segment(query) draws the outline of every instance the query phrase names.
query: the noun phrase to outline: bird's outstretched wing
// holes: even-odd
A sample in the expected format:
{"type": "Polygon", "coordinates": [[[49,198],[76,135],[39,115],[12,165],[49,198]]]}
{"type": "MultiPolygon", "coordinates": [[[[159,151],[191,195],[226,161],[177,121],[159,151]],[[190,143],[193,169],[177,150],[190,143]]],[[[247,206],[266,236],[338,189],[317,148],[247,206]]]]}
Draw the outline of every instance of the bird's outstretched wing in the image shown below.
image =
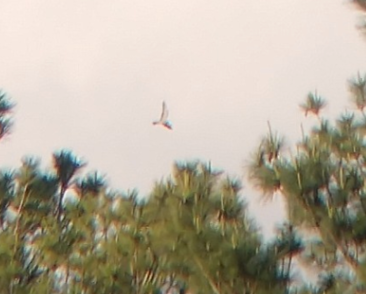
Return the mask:
{"type": "Polygon", "coordinates": [[[165,122],[167,120],[169,112],[168,112],[165,101],[163,101],[162,108],[162,112],[160,120],[161,122],[165,122]]]}

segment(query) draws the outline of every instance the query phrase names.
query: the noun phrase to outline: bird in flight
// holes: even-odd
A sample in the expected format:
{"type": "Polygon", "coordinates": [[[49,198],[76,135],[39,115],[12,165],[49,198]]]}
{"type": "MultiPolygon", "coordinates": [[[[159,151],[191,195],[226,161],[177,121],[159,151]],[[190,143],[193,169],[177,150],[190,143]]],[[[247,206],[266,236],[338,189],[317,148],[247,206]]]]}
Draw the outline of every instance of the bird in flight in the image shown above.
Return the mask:
{"type": "Polygon", "coordinates": [[[171,130],[172,130],[172,126],[170,122],[167,120],[168,114],[168,112],[165,101],[164,103],[163,101],[162,107],[162,111],[161,116],[159,120],[153,122],[153,125],[161,125],[171,130]]]}

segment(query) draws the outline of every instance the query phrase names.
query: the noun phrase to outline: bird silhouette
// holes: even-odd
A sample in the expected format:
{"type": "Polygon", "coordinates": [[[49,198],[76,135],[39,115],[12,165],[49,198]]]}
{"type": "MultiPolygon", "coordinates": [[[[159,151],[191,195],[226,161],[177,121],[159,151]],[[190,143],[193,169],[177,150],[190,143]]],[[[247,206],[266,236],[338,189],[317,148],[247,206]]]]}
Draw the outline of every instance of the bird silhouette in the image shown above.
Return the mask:
{"type": "Polygon", "coordinates": [[[163,101],[162,107],[162,111],[161,116],[159,120],[153,122],[153,125],[159,125],[163,126],[168,129],[172,130],[172,126],[170,122],[167,119],[168,115],[168,112],[165,101],[164,103],[163,101]]]}

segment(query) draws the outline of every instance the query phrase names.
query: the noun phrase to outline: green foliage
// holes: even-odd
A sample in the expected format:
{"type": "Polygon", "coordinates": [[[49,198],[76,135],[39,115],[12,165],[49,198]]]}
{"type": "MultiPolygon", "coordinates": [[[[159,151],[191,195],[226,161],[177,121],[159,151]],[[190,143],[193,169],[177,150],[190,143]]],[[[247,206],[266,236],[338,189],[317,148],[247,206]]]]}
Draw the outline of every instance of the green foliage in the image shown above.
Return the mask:
{"type": "Polygon", "coordinates": [[[11,132],[13,123],[12,122],[12,118],[11,120],[10,115],[15,105],[11,102],[8,95],[4,91],[0,89],[0,139],[2,139],[11,132]]]}
{"type": "Polygon", "coordinates": [[[258,156],[254,156],[249,167],[249,176],[253,183],[267,195],[280,194],[285,198],[288,219],[292,227],[296,227],[301,234],[307,237],[304,248],[295,239],[290,239],[279,247],[289,248],[290,240],[295,248],[300,251],[304,249],[300,259],[306,266],[316,266],[319,276],[319,284],[316,293],[354,293],[366,285],[363,265],[365,257],[364,252],[366,247],[365,236],[366,229],[365,176],[366,167],[365,116],[364,110],[366,90],[364,78],[359,77],[349,82],[351,100],[357,110],[353,113],[348,112],[340,115],[333,126],[327,119],[320,118],[320,110],[326,103],[316,95],[309,95],[306,102],[301,106],[307,112],[312,112],[319,117],[319,122],[302,140],[295,148],[295,154],[283,152],[280,143],[273,157],[273,150],[263,147],[274,141],[272,130],[259,146],[260,164],[258,164],[258,156]]]}
{"type": "Polygon", "coordinates": [[[318,116],[321,109],[325,107],[326,104],[324,99],[323,99],[315,93],[316,94],[310,93],[307,96],[306,102],[305,103],[300,105],[301,108],[304,112],[306,117],[309,112],[317,116],[318,116]]]}
{"type": "Polygon", "coordinates": [[[68,151],[62,151],[54,155],[54,170],[41,170],[38,160],[29,157],[24,159],[20,168],[13,173],[3,172],[0,176],[0,190],[3,226],[0,236],[0,287],[11,293],[159,293],[159,289],[177,288],[194,293],[284,293],[289,284],[290,259],[297,254],[299,244],[290,236],[267,245],[262,244],[260,236],[246,214],[246,207],[240,196],[241,185],[238,180],[223,177],[222,173],[201,162],[175,163],[171,178],[156,184],[149,198],[140,202],[135,191],[125,194],[108,192],[107,184],[97,172],[77,178],[76,174],[84,164],[68,151]],[[59,203],[67,192],[73,199],[59,203]]]}

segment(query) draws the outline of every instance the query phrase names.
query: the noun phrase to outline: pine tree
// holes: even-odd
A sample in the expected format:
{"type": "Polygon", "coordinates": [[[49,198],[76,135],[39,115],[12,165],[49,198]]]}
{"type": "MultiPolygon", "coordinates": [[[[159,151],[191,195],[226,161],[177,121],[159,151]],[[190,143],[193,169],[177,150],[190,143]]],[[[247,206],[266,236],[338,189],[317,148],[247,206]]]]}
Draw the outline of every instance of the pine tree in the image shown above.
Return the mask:
{"type": "MultiPolygon", "coordinates": [[[[262,146],[269,146],[268,142],[275,142],[274,136],[271,131],[260,146],[258,152],[262,154],[260,163],[254,157],[250,169],[250,177],[255,185],[267,194],[280,193],[285,198],[288,220],[291,226],[306,234],[308,238],[302,260],[317,265],[320,275],[319,288],[325,293],[343,293],[347,290],[352,291],[365,287],[364,262],[365,235],[366,229],[365,183],[364,179],[365,175],[366,146],[364,141],[365,129],[364,97],[365,93],[365,77],[358,77],[349,82],[352,101],[356,107],[357,111],[353,113],[345,113],[341,115],[334,125],[322,117],[309,134],[294,148],[296,153],[287,155],[282,152],[280,144],[270,143],[280,148],[271,149],[262,146]]],[[[320,97],[317,101],[324,101],[320,97]]]]}

